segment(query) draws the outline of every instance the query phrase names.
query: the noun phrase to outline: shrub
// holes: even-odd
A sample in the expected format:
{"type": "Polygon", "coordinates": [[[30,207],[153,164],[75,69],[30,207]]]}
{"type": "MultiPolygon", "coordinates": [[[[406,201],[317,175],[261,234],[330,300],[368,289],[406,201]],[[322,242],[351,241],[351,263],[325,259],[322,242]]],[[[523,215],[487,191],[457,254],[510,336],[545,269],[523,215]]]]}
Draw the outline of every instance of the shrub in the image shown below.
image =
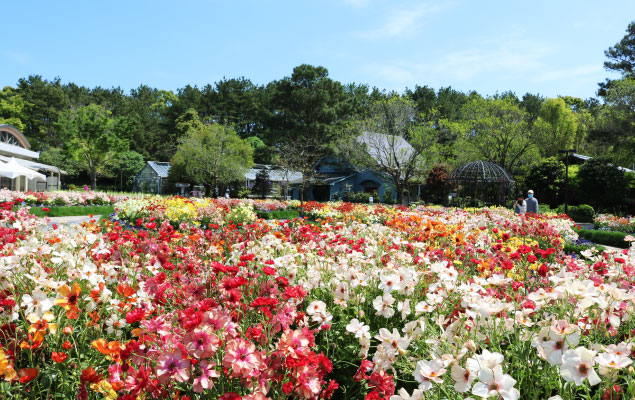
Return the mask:
{"type": "Polygon", "coordinates": [[[620,248],[628,248],[628,243],[624,239],[627,235],[627,234],[619,232],[604,231],[596,230],[590,230],[582,229],[577,231],[579,237],[591,241],[591,242],[620,248]]]}
{"type": "Polygon", "coordinates": [[[578,176],[579,178],[579,189],[584,197],[591,204],[598,208],[604,208],[615,209],[623,206],[625,202],[628,183],[624,173],[606,160],[597,158],[586,161],[580,168],[578,176]]]}
{"type": "MultiPolygon", "coordinates": [[[[592,222],[595,214],[595,210],[592,206],[585,204],[574,206],[569,206],[567,215],[575,221],[579,222],[588,223],[592,222]]],[[[556,210],[558,214],[564,213],[564,205],[560,205],[556,210]]]]}
{"type": "MultiPolygon", "coordinates": [[[[353,203],[369,203],[369,199],[371,195],[371,193],[359,192],[347,192],[343,194],[342,199],[343,201],[353,203]]],[[[374,197],[375,199],[376,197],[376,193],[374,197]]]]}

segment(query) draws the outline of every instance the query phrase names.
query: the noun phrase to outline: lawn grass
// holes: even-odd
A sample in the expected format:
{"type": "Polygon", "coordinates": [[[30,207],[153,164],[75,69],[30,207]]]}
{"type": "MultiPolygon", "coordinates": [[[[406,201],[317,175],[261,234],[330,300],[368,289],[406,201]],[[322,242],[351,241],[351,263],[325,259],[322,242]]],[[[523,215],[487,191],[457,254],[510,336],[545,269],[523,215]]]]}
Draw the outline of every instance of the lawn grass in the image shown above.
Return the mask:
{"type": "Polygon", "coordinates": [[[48,212],[44,211],[42,207],[30,207],[30,213],[40,217],[46,216],[51,217],[81,216],[86,215],[108,215],[114,212],[114,205],[107,205],[105,206],[54,206],[46,207],[50,210],[48,212]]]}
{"type": "Polygon", "coordinates": [[[299,212],[295,210],[281,210],[279,211],[272,211],[268,212],[264,211],[256,211],[258,217],[264,219],[284,219],[282,220],[298,218],[299,216],[299,212]]]}

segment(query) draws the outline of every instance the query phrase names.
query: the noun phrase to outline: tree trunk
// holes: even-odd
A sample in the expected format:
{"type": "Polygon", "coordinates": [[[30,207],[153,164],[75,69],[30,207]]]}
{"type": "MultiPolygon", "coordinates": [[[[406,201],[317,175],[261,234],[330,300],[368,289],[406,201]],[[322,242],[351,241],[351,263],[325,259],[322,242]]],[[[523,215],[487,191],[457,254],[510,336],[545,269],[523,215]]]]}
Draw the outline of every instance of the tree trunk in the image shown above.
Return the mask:
{"type": "Polygon", "coordinates": [[[96,191],[96,187],[97,175],[96,171],[92,170],[90,175],[91,185],[91,190],[96,191]]]}

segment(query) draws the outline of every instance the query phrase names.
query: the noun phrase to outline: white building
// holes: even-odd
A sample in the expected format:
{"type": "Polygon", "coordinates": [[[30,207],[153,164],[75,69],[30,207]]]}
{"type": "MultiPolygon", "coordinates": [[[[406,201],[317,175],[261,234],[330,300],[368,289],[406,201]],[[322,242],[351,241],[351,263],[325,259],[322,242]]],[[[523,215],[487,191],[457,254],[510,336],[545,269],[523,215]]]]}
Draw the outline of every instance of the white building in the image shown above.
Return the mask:
{"type": "Polygon", "coordinates": [[[16,128],[10,125],[0,124],[0,161],[7,162],[14,158],[16,162],[22,166],[38,172],[46,176],[46,181],[31,179],[22,176],[12,179],[4,177],[0,177],[0,187],[18,191],[48,191],[61,189],[61,175],[67,173],[54,166],[43,164],[36,161],[39,157],[39,152],[32,151],[30,144],[25,136],[16,128]]]}

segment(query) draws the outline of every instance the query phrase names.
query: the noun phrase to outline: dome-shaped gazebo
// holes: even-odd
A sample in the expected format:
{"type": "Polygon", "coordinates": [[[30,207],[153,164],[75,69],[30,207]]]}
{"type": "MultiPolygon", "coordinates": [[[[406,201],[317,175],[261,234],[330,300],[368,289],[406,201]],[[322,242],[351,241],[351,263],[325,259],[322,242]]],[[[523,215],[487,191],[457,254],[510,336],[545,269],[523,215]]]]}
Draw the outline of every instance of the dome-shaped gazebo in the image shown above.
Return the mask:
{"type": "Polygon", "coordinates": [[[480,161],[471,162],[457,168],[451,172],[446,184],[446,191],[449,201],[452,205],[465,206],[477,206],[504,205],[507,198],[512,196],[515,186],[515,182],[511,175],[502,167],[494,163],[478,160],[480,161]]]}

